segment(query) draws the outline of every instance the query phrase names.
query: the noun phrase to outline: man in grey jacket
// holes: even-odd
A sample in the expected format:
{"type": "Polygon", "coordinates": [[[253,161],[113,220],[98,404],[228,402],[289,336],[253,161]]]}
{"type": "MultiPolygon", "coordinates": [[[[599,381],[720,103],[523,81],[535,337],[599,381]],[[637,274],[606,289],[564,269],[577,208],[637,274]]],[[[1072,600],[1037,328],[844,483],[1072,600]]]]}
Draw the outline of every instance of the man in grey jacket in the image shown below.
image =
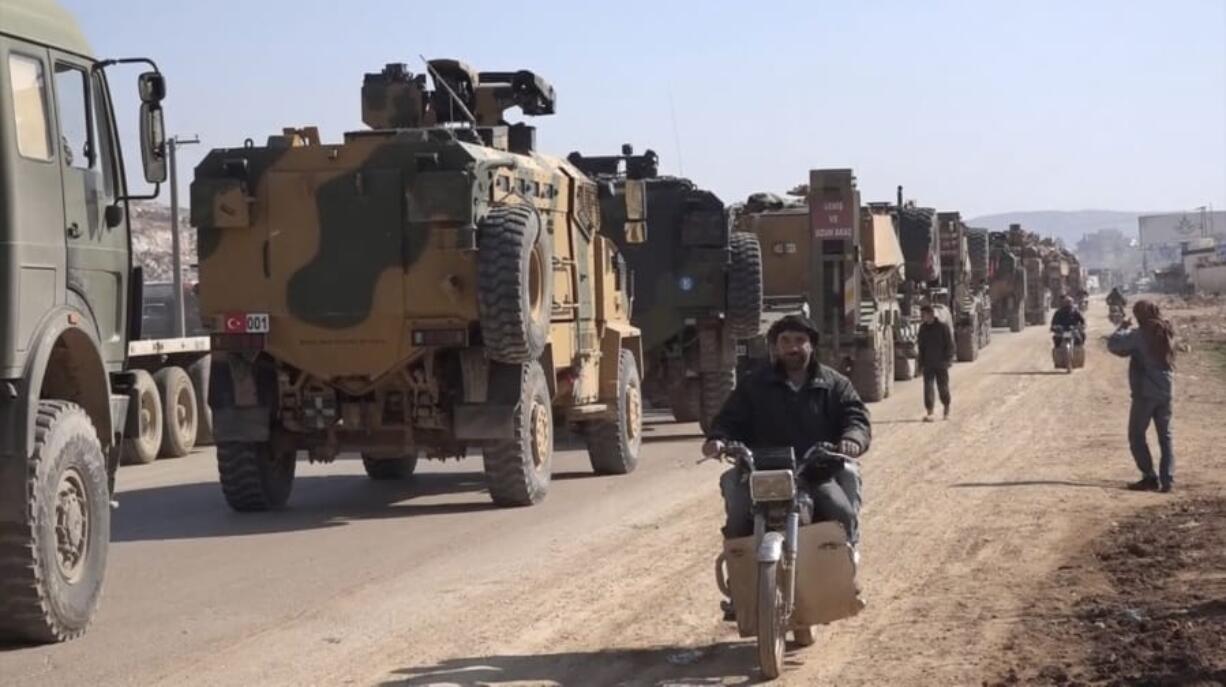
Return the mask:
{"type": "Polygon", "coordinates": [[[1138,491],[1159,490],[1165,493],[1173,489],[1175,460],[1173,452],[1171,422],[1175,358],[1173,326],[1162,318],[1158,306],[1148,300],[1138,300],[1132,310],[1139,326],[1134,329],[1130,320],[1124,320],[1108,340],[1108,350],[1117,356],[1129,358],[1129,380],[1132,399],[1128,429],[1130,449],[1143,478],[1129,485],[1129,489],[1138,491]],[[1145,436],[1151,421],[1155,425],[1161,456],[1159,470],[1155,476],[1152,456],[1145,436]]]}

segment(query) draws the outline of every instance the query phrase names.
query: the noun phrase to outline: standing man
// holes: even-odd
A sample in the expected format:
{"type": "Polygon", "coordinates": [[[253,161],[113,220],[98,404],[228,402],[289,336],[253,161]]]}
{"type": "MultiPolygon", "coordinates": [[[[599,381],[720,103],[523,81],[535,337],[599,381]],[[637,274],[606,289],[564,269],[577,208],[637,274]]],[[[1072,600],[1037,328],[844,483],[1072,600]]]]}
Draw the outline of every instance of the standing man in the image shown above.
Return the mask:
{"type": "Polygon", "coordinates": [[[937,320],[932,306],[927,304],[921,307],[922,323],[917,334],[918,354],[918,363],[922,370],[924,390],[924,400],[926,412],[923,422],[932,422],[935,402],[934,395],[934,383],[943,407],[943,417],[948,420],[950,409],[951,397],[949,387],[949,369],[955,357],[955,347],[951,329],[947,324],[937,320]]]}
{"type": "Polygon", "coordinates": [[[1131,321],[1124,320],[1108,340],[1108,350],[1117,356],[1129,358],[1129,381],[1131,393],[1131,405],[1128,430],[1130,449],[1143,478],[1127,486],[1134,491],[1158,490],[1165,493],[1173,489],[1174,458],[1171,425],[1174,369],[1175,365],[1174,330],[1170,322],[1162,318],[1158,306],[1151,301],[1138,300],[1132,308],[1138,327],[1133,330],[1131,321]],[[1155,425],[1161,456],[1159,471],[1155,476],[1152,456],[1145,436],[1151,421],[1155,425]]]}

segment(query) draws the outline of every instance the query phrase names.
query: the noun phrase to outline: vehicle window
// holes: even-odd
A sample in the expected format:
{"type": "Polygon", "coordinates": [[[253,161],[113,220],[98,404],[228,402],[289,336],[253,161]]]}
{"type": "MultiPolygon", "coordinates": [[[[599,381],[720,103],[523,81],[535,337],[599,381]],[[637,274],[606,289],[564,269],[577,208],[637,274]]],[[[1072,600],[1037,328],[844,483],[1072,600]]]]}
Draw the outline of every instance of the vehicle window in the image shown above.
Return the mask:
{"type": "Polygon", "coordinates": [[[94,140],[98,142],[97,149],[99,154],[97,164],[102,168],[106,193],[108,197],[113,198],[118,195],[117,190],[116,176],[118,171],[116,167],[117,156],[114,146],[106,84],[100,73],[95,73],[93,80],[94,85],[93,112],[94,140]]]}
{"type": "Polygon", "coordinates": [[[86,74],[81,68],[57,62],[55,69],[56,91],[62,148],[65,163],[75,168],[88,169],[93,167],[95,154],[93,149],[86,74]]]}
{"type": "Polygon", "coordinates": [[[12,53],[8,59],[17,137],[18,151],[23,157],[40,160],[52,159],[47,112],[46,88],[42,62],[36,59],[12,53]]]}

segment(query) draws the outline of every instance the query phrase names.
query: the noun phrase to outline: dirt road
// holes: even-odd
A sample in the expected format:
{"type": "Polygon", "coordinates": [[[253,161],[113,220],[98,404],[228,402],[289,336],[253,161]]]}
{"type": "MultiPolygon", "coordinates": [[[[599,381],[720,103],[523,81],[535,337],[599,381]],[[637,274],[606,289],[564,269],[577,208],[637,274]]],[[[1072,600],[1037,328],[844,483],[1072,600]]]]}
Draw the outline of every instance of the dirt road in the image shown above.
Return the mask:
{"type": "MultiPolygon", "coordinates": [[[[0,650],[0,683],[11,685],[644,685],[748,684],[755,680],[754,651],[720,621],[712,570],[721,513],[715,464],[696,465],[695,427],[653,423],[639,472],[624,478],[592,478],[582,452],[561,452],[552,493],[540,508],[494,510],[482,490],[478,460],[427,466],[416,482],[399,486],[369,483],[356,460],[301,467],[290,511],[245,517],[228,512],[220,498],[211,454],[124,470],[104,607],[87,637],[63,646],[0,650]]],[[[1087,368],[1069,376],[1051,370],[1047,334],[1038,326],[1019,334],[997,333],[979,361],[953,369],[954,418],[922,425],[919,381],[906,383],[873,409],[875,444],[864,461],[863,582],[869,605],[858,618],[822,630],[817,646],[792,653],[781,684],[980,684],[999,675],[999,658],[1042,582],[1118,518],[1174,497],[1126,492],[1119,487],[1134,476],[1124,437],[1127,408],[1124,362],[1104,353],[1105,307],[1094,304],[1087,368]]],[[[1208,449],[1222,438],[1221,395],[1186,393],[1177,408],[1180,498],[1221,493],[1224,462],[1208,449]]]]}

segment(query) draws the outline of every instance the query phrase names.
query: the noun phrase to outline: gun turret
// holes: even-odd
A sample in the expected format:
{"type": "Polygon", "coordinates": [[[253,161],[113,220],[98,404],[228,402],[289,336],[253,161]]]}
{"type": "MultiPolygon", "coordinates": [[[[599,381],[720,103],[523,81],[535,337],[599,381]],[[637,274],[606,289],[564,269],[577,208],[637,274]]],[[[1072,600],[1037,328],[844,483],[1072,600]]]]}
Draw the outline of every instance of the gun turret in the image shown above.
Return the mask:
{"type": "Polygon", "coordinates": [[[631,144],[623,144],[621,155],[605,156],[584,156],[577,152],[570,153],[567,160],[585,174],[594,177],[612,177],[625,176],[628,180],[649,179],[658,177],[659,157],[651,148],[641,155],[635,155],[631,144]]]}

